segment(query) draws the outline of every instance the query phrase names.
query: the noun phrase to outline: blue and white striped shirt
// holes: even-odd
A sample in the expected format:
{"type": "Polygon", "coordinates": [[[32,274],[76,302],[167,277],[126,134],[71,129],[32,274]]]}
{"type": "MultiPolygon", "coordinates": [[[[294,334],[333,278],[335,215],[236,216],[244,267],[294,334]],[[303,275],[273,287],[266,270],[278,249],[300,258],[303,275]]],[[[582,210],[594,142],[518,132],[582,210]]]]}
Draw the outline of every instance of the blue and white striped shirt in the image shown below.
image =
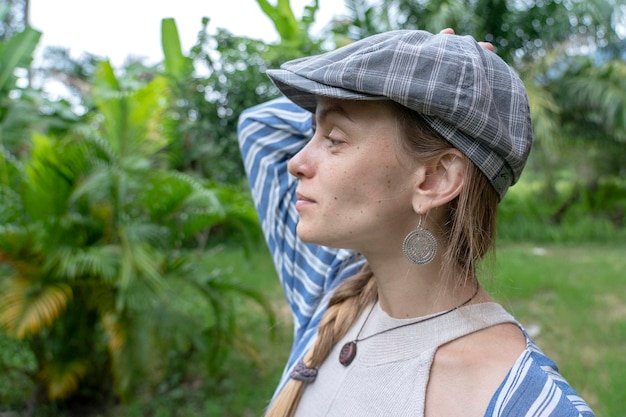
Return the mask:
{"type": "MultiPolygon", "coordinates": [[[[295,209],[295,190],[298,180],[287,172],[288,160],[301,149],[313,135],[311,114],[295,105],[286,98],[279,98],[247,110],[240,116],[239,139],[244,163],[256,208],[260,218],[263,231],[288,303],[293,314],[294,328],[294,341],[286,367],[276,392],[280,391],[286,382],[290,372],[298,359],[302,358],[312,344],[317,334],[317,328],[333,291],[342,281],[358,272],[364,263],[364,258],[351,251],[304,243],[296,236],[297,213],[295,209]]],[[[529,417],[562,416],[576,416],[593,417],[593,412],[584,401],[560,375],[555,364],[527,337],[527,346],[491,400],[485,416],[529,417]]]]}

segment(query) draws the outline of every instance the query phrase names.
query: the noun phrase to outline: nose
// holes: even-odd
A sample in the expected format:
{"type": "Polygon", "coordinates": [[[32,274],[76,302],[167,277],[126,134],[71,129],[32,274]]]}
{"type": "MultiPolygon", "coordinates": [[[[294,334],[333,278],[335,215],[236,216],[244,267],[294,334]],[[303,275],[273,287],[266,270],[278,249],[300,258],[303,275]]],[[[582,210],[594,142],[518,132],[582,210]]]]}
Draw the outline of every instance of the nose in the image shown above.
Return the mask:
{"type": "Polygon", "coordinates": [[[291,175],[300,179],[305,178],[310,178],[314,173],[314,167],[312,163],[312,159],[310,157],[310,150],[313,140],[310,140],[298,153],[292,157],[288,163],[288,170],[291,175]]]}

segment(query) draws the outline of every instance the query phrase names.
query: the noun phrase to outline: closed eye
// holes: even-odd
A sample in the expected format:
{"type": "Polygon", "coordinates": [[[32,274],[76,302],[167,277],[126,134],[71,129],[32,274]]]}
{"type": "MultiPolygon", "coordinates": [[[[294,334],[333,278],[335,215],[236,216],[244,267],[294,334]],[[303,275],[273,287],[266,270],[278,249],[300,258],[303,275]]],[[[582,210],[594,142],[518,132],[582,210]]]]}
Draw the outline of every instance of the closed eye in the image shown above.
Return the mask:
{"type": "Polygon", "coordinates": [[[338,130],[334,128],[330,130],[330,132],[326,135],[324,135],[324,139],[329,143],[329,147],[336,147],[341,145],[345,143],[342,133],[338,130]]]}
{"type": "Polygon", "coordinates": [[[334,139],[328,136],[325,137],[325,138],[329,143],[331,147],[335,147],[340,145],[345,142],[342,142],[344,141],[334,139]]]}

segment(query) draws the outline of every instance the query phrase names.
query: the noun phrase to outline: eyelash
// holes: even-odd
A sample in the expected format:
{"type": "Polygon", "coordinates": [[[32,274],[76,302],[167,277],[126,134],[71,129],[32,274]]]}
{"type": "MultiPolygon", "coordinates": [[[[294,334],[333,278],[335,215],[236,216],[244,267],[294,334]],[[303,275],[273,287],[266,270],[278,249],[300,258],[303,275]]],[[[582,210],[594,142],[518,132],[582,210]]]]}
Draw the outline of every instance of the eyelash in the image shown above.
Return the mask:
{"type": "Polygon", "coordinates": [[[330,143],[330,147],[340,146],[339,145],[343,142],[340,140],[334,139],[329,136],[325,136],[325,139],[330,143]]]}
{"type": "Polygon", "coordinates": [[[327,133],[329,134],[324,135],[324,139],[329,142],[329,147],[333,148],[340,145],[344,142],[340,139],[337,139],[331,136],[335,130],[336,129],[329,129],[331,130],[327,133]]]}

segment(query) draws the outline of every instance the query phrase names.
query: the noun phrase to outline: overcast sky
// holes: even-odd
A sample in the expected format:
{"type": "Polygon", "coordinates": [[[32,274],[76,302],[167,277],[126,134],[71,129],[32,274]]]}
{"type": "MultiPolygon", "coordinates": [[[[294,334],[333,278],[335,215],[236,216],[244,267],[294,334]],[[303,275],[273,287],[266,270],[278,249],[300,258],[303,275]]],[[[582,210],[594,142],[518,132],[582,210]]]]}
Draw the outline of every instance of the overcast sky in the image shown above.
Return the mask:
{"type": "MultiPolygon", "coordinates": [[[[128,55],[148,57],[152,61],[160,61],[162,57],[160,41],[160,23],[162,18],[172,17],[176,20],[184,52],[188,51],[195,41],[203,16],[210,17],[209,32],[214,32],[217,27],[225,28],[237,35],[273,41],[277,38],[272,23],[262,12],[255,0],[30,0],[30,24],[43,33],[39,48],[51,45],[69,48],[72,56],[78,56],[84,51],[111,59],[114,65],[120,65],[128,55]]],[[[320,9],[317,16],[317,27],[322,27],[345,9],[341,0],[320,0],[320,9]]],[[[298,15],[312,0],[291,0],[293,10],[298,15]]],[[[270,0],[274,5],[277,0],[270,0]]]]}

